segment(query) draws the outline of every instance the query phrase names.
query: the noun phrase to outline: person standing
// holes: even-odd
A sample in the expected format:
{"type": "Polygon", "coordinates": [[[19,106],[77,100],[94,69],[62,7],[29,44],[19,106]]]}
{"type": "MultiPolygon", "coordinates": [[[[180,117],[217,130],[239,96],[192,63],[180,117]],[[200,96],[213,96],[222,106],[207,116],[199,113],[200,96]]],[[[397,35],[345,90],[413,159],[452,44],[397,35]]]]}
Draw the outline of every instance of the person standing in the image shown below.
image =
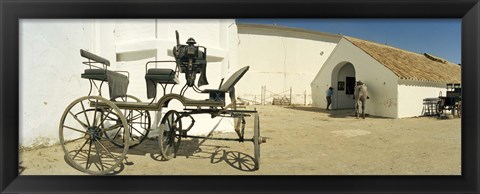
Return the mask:
{"type": "Polygon", "coordinates": [[[331,104],[331,99],[333,95],[333,88],[331,87],[330,86],[326,93],[327,104],[327,108],[325,109],[330,110],[329,108],[331,104]]]}

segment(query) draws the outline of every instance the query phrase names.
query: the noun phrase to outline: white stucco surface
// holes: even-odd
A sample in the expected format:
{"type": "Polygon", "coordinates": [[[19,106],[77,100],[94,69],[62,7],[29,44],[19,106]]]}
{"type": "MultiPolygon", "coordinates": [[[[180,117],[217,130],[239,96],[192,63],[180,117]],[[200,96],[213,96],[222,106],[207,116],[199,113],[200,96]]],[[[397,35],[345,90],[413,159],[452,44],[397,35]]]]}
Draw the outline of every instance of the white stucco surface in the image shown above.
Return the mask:
{"type": "Polygon", "coordinates": [[[85,96],[88,92],[89,86],[84,80],[80,79],[80,74],[85,68],[82,61],[79,50],[82,48],[92,50],[96,47],[95,42],[96,38],[94,29],[95,25],[92,21],[80,20],[21,20],[19,32],[20,49],[19,102],[20,100],[19,109],[19,140],[20,146],[29,146],[45,144],[50,144],[58,142],[58,126],[61,115],[68,104],[77,96],[85,96]]]}
{"type": "Polygon", "coordinates": [[[419,82],[404,80],[399,80],[398,90],[399,118],[408,117],[412,117],[422,115],[424,110],[423,100],[426,98],[437,98],[441,94],[442,96],[446,96],[446,85],[442,83],[431,83],[419,82]]]}
{"type": "MultiPolygon", "coordinates": [[[[80,74],[87,68],[81,62],[86,60],[80,56],[79,50],[84,49],[110,60],[111,64],[108,70],[121,70],[130,72],[129,94],[139,97],[142,101],[146,101],[145,63],[150,60],[173,60],[171,50],[175,44],[175,29],[180,32],[180,41],[183,45],[189,37],[193,37],[199,45],[207,47],[207,77],[210,84],[201,88],[218,88],[221,77],[227,77],[238,69],[236,58],[238,41],[237,30],[234,20],[166,20],[156,19],[134,20],[32,20],[28,19],[20,22],[20,119],[20,146],[28,147],[32,146],[53,144],[58,142],[58,127],[63,110],[74,100],[89,93],[89,80],[81,79],[80,74]]],[[[205,134],[214,129],[218,131],[233,131],[231,119],[212,118],[208,115],[195,116],[196,123],[190,134],[205,134]]],[[[207,99],[209,94],[197,94],[190,90],[185,94],[191,99],[207,99]]],[[[183,110],[183,106],[178,103],[172,102],[170,109],[183,110]]],[[[184,75],[180,74],[181,84],[174,91],[179,91],[184,82],[184,75]]],[[[104,86],[102,93],[108,98],[108,88],[104,86]]],[[[153,117],[159,118],[161,114],[157,115],[153,117]]],[[[163,113],[169,109],[164,109],[163,113]]]]}
{"type": "MultiPolygon", "coordinates": [[[[238,86],[237,96],[243,97],[252,100],[256,97],[258,102],[261,95],[261,86],[265,84],[267,91],[266,97],[280,93],[289,98],[291,86],[292,90],[292,103],[297,104],[304,104],[304,93],[310,96],[311,92],[309,85],[336,45],[339,39],[339,36],[322,33],[314,33],[306,31],[298,31],[272,26],[239,24],[238,37],[239,35],[238,56],[238,62],[239,66],[250,66],[250,70],[238,86]]],[[[311,96],[307,98],[307,104],[311,104],[311,96]]],[[[267,99],[271,103],[272,98],[267,99]]]]}
{"type": "MultiPolygon", "coordinates": [[[[338,89],[336,74],[345,63],[350,63],[354,66],[356,80],[360,80],[368,86],[368,94],[370,98],[367,102],[365,112],[368,114],[396,118],[398,114],[397,109],[397,87],[398,77],[384,66],[363,51],[346,40],[342,38],[332,54],[320,70],[311,84],[312,90],[312,106],[325,108],[326,104],[325,91],[331,86],[338,89]]],[[[332,97],[332,108],[336,109],[340,108],[339,104],[352,102],[343,102],[352,100],[354,99],[343,98],[334,92],[334,97],[332,97]]]]}

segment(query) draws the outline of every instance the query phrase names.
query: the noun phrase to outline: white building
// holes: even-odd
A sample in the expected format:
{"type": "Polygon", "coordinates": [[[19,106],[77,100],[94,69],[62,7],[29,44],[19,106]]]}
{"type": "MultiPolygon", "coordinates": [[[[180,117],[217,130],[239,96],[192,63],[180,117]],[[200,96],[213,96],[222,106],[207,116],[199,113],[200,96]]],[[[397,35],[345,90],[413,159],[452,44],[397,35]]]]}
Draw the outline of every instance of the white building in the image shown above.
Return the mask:
{"type": "Polygon", "coordinates": [[[242,66],[246,65],[250,66],[250,70],[237,85],[237,96],[251,100],[257,99],[260,103],[261,93],[261,87],[265,86],[268,91],[266,95],[266,101],[272,103],[271,97],[272,93],[284,95],[289,98],[289,92],[291,86],[292,90],[292,103],[297,104],[307,104],[311,104],[311,93],[310,84],[341,38],[342,36],[320,32],[302,29],[269,25],[247,24],[237,24],[239,41],[238,46],[238,64],[242,66]]]}
{"type": "Polygon", "coordinates": [[[426,54],[420,54],[385,45],[350,37],[344,36],[312,82],[311,81],[313,106],[318,107],[326,107],[325,91],[331,86],[335,88],[332,100],[332,109],[350,109],[354,108],[353,94],[348,91],[349,84],[354,84],[356,80],[360,80],[368,85],[369,100],[367,100],[366,113],[379,116],[395,118],[418,116],[422,115],[423,107],[423,99],[428,98],[437,97],[441,94],[446,95],[446,83],[461,83],[461,69],[460,65],[451,63],[439,58],[426,54]],[[345,90],[339,90],[339,82],[343,82],[345,86],[345,90]]]}
{"type": "MultiPolygon", "coordinates": [[[[59,122],[64,109],[74,100],[82,96],[86,96],[89,91],[89,81],[79,77],[87,67],[81,63],[87,60],[80,56],[80,49],[84,49],[110,60],[111,64],[108,70],[121,70],[130,72],[130,82],[127,93],[139,97],[142,101],[146,101],[145,62],[152,60],[173,60],[171,49],[176,45],[175,36],[175,30],[179,31],[181,41],[183,45],[189,37],[193,37],[199,45],[207,47],[207,77],[210,84],[201,88],[218,88],[221,77],[227,77],[238,69],[237,62],[237,28],[234,19],[194,20],[168,20],[160,19],[126,20],[50,20],[25,19],[20,21],[20,111],[20,146],[50,145],[59,142],[58,138],[59,122]]],[[[192,129],[192,133],[207,133],[214,129],[218,131],[233,131],[231,120],[218,118],[212,120],[208,114],[196,118],[196,128],[192,129]]],[[[190,90],[186,94],[191,98],[208,98],[208,94],[196,94],[190,90]]],[[[108,96],[108,87],[103,87],[103,94],[108,96]]],[[[182,86],[185,80],[180,78],[182,86]]],[[[180,90],[181,86],[175,89],[180,90]]]]}

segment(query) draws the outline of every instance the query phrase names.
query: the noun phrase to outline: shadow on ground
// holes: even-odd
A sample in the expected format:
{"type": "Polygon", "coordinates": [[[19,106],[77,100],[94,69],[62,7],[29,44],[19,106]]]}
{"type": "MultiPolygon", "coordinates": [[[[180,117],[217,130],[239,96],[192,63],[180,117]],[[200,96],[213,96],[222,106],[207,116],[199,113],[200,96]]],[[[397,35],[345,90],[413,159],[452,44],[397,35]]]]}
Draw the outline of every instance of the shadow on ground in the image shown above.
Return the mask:
{"type": "MultiPolygon", "coordinates": [[[[343,109],[329,110],[321,108],[315,107],[285,107],[283,108],[289,109],[303,111],[314,112],[328,114],[329,117],[334,118],[355,118],[355,110],[353,109],[343,109]]],[[[366,114],[365,114],[366,116],[366,118],[382,118],[387,119],[384,117],[377,116],[366,114]]]]}
{"type": "MultiPolygon", "coordinates": [[[[257,166],[253,157],[244,153],[230,150],[229,146],[212,145],[204,142],[206,140],[196,139],[182,139],[178,150],[175,157],[185,157],[189,159],[201,159],[208,160],[213,164],[224,162],[233,168],[242,171],[256,171],[257,166]]],[[[119,174],[126,166],[135,165],[135,163],[129,160],[129,155],[150,156],[153,160],[160,161],[165,161],[159,153],[158,143],[157,139],[145,139],[142,143],[135,147],[130,149],[129,150],[125,158],[109,175],[119,174]]],[[[105,144],[106,148],[114,155],[120,156],[124,149],[112,144],[105,144]]],[[[93,160],[88,158],[88,153],[79,154],[80,157],[75,158],[77,164],[82,165],[86,165],[87,161],[91,161],[93,160]]],[[[97,167],[98,170],[102,169],[100,165],[107,165],[105,164],[95,164],[98,162],[89,162],[89,167],[97,167]]],[[[67,164],[76,169],[83,172],[87,172],[83,169],[80,169],[71,164],[66,157],[64,159],[67,164]]],[[[78,150],[74,150],[71,155],[75,155],[78,150]]],[[[176,160],[174,158],[170,160],[176,160]]]]}

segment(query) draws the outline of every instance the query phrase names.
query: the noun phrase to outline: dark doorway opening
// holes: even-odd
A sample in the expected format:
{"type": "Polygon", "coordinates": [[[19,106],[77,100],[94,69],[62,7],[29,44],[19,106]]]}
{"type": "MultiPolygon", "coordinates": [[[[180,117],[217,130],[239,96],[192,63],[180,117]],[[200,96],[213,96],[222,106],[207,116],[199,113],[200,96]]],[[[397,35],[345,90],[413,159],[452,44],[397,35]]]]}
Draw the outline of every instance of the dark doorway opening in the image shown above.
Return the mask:
{"type": "Polygon", "coordinates": [[[345,88],[346,90],[345,89],[346,94],[354,94],[355,81],[355,77],[346,77],[346,84],[345,88]]]}

